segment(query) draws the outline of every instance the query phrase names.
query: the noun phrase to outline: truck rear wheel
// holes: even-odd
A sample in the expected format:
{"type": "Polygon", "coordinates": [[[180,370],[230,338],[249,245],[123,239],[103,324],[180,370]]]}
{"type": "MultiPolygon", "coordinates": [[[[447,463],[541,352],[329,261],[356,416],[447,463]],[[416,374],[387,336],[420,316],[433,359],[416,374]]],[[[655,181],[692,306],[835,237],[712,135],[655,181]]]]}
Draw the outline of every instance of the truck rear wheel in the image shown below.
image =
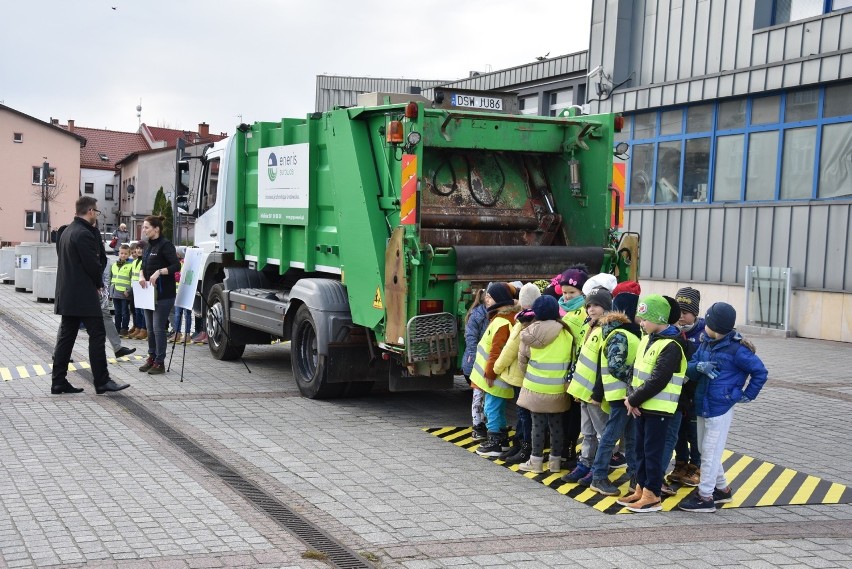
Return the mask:
{"type": "Polygon", "coordinates": [[[328,368],[326,364],[326,356],[320,355],[318,351],[318,341],[315,322],[307,305],[301,305],[297,311],[293,326],[291,340],[291,357],[292,369],[298,388],[303,396],[313,399],[331,398],[340,396],[346,388],[346,383],[329,384],[328,379],[328,368]]]}
{"type": "Polygon", "coordinates": [[[208,345],[214,359],[228,361],[240,358],[244,352],[245,344],[235,344],[226,336],[224,320],[225,315],[224,308],[224,285],[216,284],[211,289],[208,301],[208,308],[205,320],[205,326],[208,337],[208,345]]]}

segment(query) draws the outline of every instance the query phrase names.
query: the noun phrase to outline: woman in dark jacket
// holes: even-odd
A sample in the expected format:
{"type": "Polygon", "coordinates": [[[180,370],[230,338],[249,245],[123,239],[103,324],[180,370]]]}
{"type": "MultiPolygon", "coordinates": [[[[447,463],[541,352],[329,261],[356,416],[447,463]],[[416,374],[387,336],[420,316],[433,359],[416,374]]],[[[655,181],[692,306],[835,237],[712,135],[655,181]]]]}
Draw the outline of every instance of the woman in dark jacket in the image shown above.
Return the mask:
{"type": "Polygon", "coordinates": [[[138,370],[153,375],[164,373],[164,363],[166,351],[168,322],[175,303],[176,291],[175,273],[181,269],[175,246],[162,235],[164,217],[160,216],[147,216],[143,222],[142,231],[149,241],[143,254],[142,269],[138,280],[142,287],[152,286],[155,290],[155,310],[144,310],[148,339],[148,359],[138,370]]]}

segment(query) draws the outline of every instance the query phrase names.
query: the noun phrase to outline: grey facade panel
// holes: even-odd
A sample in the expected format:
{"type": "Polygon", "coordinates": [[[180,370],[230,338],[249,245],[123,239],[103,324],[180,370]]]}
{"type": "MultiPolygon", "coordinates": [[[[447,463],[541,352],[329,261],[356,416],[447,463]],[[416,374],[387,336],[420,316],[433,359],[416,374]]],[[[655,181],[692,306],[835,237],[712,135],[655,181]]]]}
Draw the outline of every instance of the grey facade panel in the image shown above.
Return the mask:
{"type": "Polygon", "coordinates": [[[767,68],[766,85],[766,90],[773,90],[780,89],[783,83],[783,67],[773,67],[767,68]]]}
{"type": "Polygon", "coordinates": [[[803,84],[810,84],[818,82],[821,64],[820,60],[816,59],[814,60],[810,60],[803,62],[801,80],[803,84]]]}
{"type": "Polygon", "coordinates": [[[704,75],[707,71],[707,56],[708,26],[710,15],[710,1],[703,1],[697,3],[696,20],[696,32],[694,38],[692,76],[697,76],[704,75]]]}
{"type": "Polygon", "coordinates": [[[783,86],[789,88],[798,87],[801,83],[801,76],[802,66],[801,62],[796,62],[785,65],[783,75],[783,86]]]}
{"type": "Polygon", "coordinates": [[[727,0],[724,4],[723,26],[721,37],[722,44],[721,49],[720,71],[728,71],[736,68],[736,61],[739,48],[738,42],[741,2],[733,0],[727,0]]]}
{"type": "Polygon", "coordinates": [[[778,63],[784,60],[784,49],[786,33],[786,28],[778,28],[769,30],[767,62],[770,63],[778,63]]]}
{"type": "Polygon", "coordinates": [[[664,262],[663,274],[666,279],[676,280],[678,271],[679,261],[679,257],[681,253],[681,247],[678,238],[674,237],[681,234],[681,230],[682,210],[671,209],[667,212],[666,221],[666,235],[667,237],[665,245],[664,262]]]}
{"type": "Polygon", "coordinates": [[[771,252],[770,254],[769,265],[775,267],[784,267],[789,266],[790,236],[789,230],[792,216],[792,206],[777,205],[774,209],[773,224],[772,231],[770,235],[771,252]]]}
{"type": "Polygon", "coordinates": [[[788,266],[794,268],[792,274],[794,286],[805,286],[802,271],[795,271],[796,266],[800,269],[804,267],[804,263],[808,256],[809,242],[808,238],[810,230],[810,221],[809,208],[805,207],[793,207],[790,216],[791,221],[789,226],[790,234],[790,250],[788,256],[788,266]]]}
{"type": "Polygon", "coordinates": [[[641,57],[641,66],[639,76],[639,84],[646,85],[654,83],[654,67],[656,54],[655,35],[657,19],[648,17],[647,11],[649,7],[656,5],[656,0],[648,0],[645,2],[646,10],[644,21],[644,29],[642,34],[641,57]]]}
{"type": "Polygon", "coordinates": [[[675,103],[678,104],[682,104],[686,103],[690,101],[690,84],[683,82],[676,84],[675,103]]]}
{"type": "Polygon", "coordinates": [[[820,73],[820,81],[825,82],[829,82],[838,79],[840,76],[840,61],[841,59],[839,55],[835,55],[835,56],[823,58],[820,73]]]}
{"type": "Polygon", "coordinates": [[[822,22],[822,29],[820,35],[820,52],[825,53],[835,51],[839,49],[842,19],[838,17],[825,18],[822,22]]]}
{"type": "Polygon", "coordinates": [[[742,72],[734,75],[734,86],[733,93],[736,95],[744,95],[749,92],[749,88],[750,72],[742,72]]]}
{"type": "Polygon", "coordinates": [[[768,53],[768,33],[756,33],[753,37],[751,52],[751,65],[754,66],[763,65],[767,63],[768,53]]]}
{"type": "Polygon", "coordinates": [[[735,284],[744,284],[744,266],[751,265],[792,268],[794,286],[839,291],[848,290],[852,284],[852,262],[848,252],[852,250],[852,202],[813,203],[805,202],[776,204],[712,207],[705,206],[674,208],[653,207],[629,208],[625,211],[625,230],[638,231],[641,236],[640,276],[644,278],[735,284]]]}
{"type": "Polygon", "coordinates": [[[706,63],[705,74],[716,73],[721,70],[721,56],[723,43],[725,8],[726,0],[716,0],[710,2],[709,18],[706,20],[708,29],[707,33],[706,48],[706,63]]]}
{"type": "Polygon", "coordinates": [[[683,15],[682,2],[674,0],[671,4],[668,31],[666,57],[666,67],[665,74],[666,80],[672,80],[679,79],[680,47],[683,41],[682,26],[683,15]]]}
{"type": "Polygon", "coordinates": [[[800,24],[798,25],[790,26],[786,28],[785,44],[784,49],[784,59],[788,60],[800,58],[802,55],[802,47],[804,24],[800,24]]]}
{"type": "Polygon", "coordinates": [[[824,288],[825,284],[826,256],[828,237],[826,229],[828,225],[829,211],[829,206],[822,204],[811,205],[808,238],[808,254],[805,261],[804,286],[811,288],[824,288]]]}
{"type": "Polygon", "coordinates": [[[682,251],[678,256],[677,275],[686,275],[685,280],[692,280],[692,274],[694,261],[693,256],[695,235],[695,231],[690,228],[695,228],[697,214],[699,210],[694,208],[685,208],[681,210],[681,224],[679,230],[680,239],[678,245],[682,251]]]}
{"type": "Polygon", "coordinates": [[[808,56],[818,54],[820,50],[820,42],[823,25],[823,20],[809,22],[804,28],[804,32],[802,40],[802,56],[808,56]]]}
{"type": "MultiPolygon", "coordinates": [[[[669,48],[670,4],[670,0],[656,0],[656,24],[654,44],[654,56],[652,76],[653,83],[662,83],[677,77],[667,77],[669,53],[669,48]]],[[[672,50],[674,56],[674,50],[672,50]]]]}
{"type": "MultiPolygon", "coordinates": [[[[739,249],[736,247],[723,247],[722,252],[721,275],[720,280],[723,282],[736,282],[739,271],[739,249]]],[[[738,231],[742,225],[741,220],[742,209],[736,208],[725,211],[724,228],[725,233],[732,231],[738,231]]]]}
{"type": "Polygon", "coordinates": [[[679,49],[679,58],[678,79],[687,79],[691,77],[692,73],[694,50],[694,44],[690,41],[682,41],[686,38],[694,38],[697,32],[696,11],[696,4],[693,2],[686,2],[683,6],[682,10],[681,39],[679,49]]]}
{"type": "Polygon", "coordinates": [[[846,249],[849,232],[849,218],[850,212],[849,208],[834,207],[829,209],[827,229],[827,245],[824,288],[842,290],[844,286],[846,269],[845,263],[846,249]]]}
{"type": "Polygon", "coordinates": [[[757,92],[761,91],[765,89],[766,81],[766,69],[755,69],[750,75],[749,84],[749,88],[750,92],[757,92]]]}
{"type": "Polygon", "coordinates": [[[852,12],[846,12],[842,14],[842,19],[839,42],[840,49],[852,49],[852,12]]]}
{"type": "Polygon", "coordinates": [[[706,239],[707,247],[706,280],[714,282],[722,282],[722,266],[723,254],[725,247],[724,239],[719,238],[721,228],[721,235],[725,235],[725,220],[726,212],[722,209],[718,209],[714,208],[709,211],[710,217],[708,224],[702,228],[702,232],[706,239]]]}
{"type": "Polygon", "coordinates": [[[710,210],[697,210],[696,221],[693,227],[693,247],[691,251],[692,263],[691,275],[693,280],[703,281],[707,281],[708,251],[707,242],[708,244],[710,210]]]}
{"type": "Polygon", "coordinates": [[[751,264],[755,257],[755,253],[757,238],[757,208],[741,208],[739,220],[740,222],[736,245],[737,253],[737,261],[740,271],[733,282],[744,282],[744,273],[742,267],[751,264]]]}
{"type": "Polygon", "coordinates": [[[852,77],[852,53],[846,53],[841,56],[841,60],[840,73],[841,77],[852,77]]]}

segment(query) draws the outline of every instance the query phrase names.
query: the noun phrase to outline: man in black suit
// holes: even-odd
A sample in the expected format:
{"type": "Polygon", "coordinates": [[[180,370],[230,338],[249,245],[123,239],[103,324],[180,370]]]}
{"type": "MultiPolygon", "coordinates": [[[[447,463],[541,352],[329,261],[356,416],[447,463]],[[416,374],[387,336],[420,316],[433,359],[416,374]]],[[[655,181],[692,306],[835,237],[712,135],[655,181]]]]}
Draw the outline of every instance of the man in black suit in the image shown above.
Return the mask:
{"type": "Polygon", "coordinates": [[[55,395],[77,393],[84,391],[70,384],[67,379],[67,368],[81,323],[85,325],[89,335],[89,356],[97,394],[124,389],[129,384],[120,384],[110,379],[105,352],[105,329],[101,309],[101,295],[105,294],[102,277],[107,261],[104,247],[99,232],[95,226],[99,212],[96,199],[83,195],[76,202],[76,217],[61,233],[57,245],[58,258],[57,281],[55,297],[55,313],[62,316],[54,357],[51,393],[55,395]]]}

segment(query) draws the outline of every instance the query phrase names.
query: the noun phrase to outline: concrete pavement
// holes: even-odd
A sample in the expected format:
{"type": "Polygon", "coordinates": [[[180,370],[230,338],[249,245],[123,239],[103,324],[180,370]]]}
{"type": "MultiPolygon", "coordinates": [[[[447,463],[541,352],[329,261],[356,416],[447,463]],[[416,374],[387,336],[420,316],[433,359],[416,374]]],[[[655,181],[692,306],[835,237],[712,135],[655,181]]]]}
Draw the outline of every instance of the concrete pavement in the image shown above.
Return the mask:
{"type": "MultiPolygon", "coordinates": [[[[109,365],[114,379],[133,385],[119,394],[95,396],[89,371],[68,374],[73,384],[87,388],[83,395],[49,396],[49,375],[0,380],[0,567],[328,567],[511,567],[852,567],[852,507],[848,504],[736,508],[704,516],[676,511],[641,515],[607,515],[423,432],[422,428],[467,424],[470,393],[459,383],[453,391],[397,394],[379,392],[365,398],[337,401],[313,401],[301,398],[290,374],[287,345],[248,347],[245,358],[251,373],[239,362],[217,362],[204,346],[187,346],[183,383],[175,361],[163,377],[140,374],[135,359],[109,365]]],[[[728,449],[852,487],[848,442],[852,436],[852,345],[800,339],[754,338],[771,377],[757,401],[737,408],[728,449]]],[[[58,322],[52,307],[6,285],[0,288],[0,368],[49,364],[58,322]]],[[[79,335],[73,358],[79,362],[87,360],[86,334],[79,335]]],[[[146,342],[127,342],[144,355],[146,342]]]]}

